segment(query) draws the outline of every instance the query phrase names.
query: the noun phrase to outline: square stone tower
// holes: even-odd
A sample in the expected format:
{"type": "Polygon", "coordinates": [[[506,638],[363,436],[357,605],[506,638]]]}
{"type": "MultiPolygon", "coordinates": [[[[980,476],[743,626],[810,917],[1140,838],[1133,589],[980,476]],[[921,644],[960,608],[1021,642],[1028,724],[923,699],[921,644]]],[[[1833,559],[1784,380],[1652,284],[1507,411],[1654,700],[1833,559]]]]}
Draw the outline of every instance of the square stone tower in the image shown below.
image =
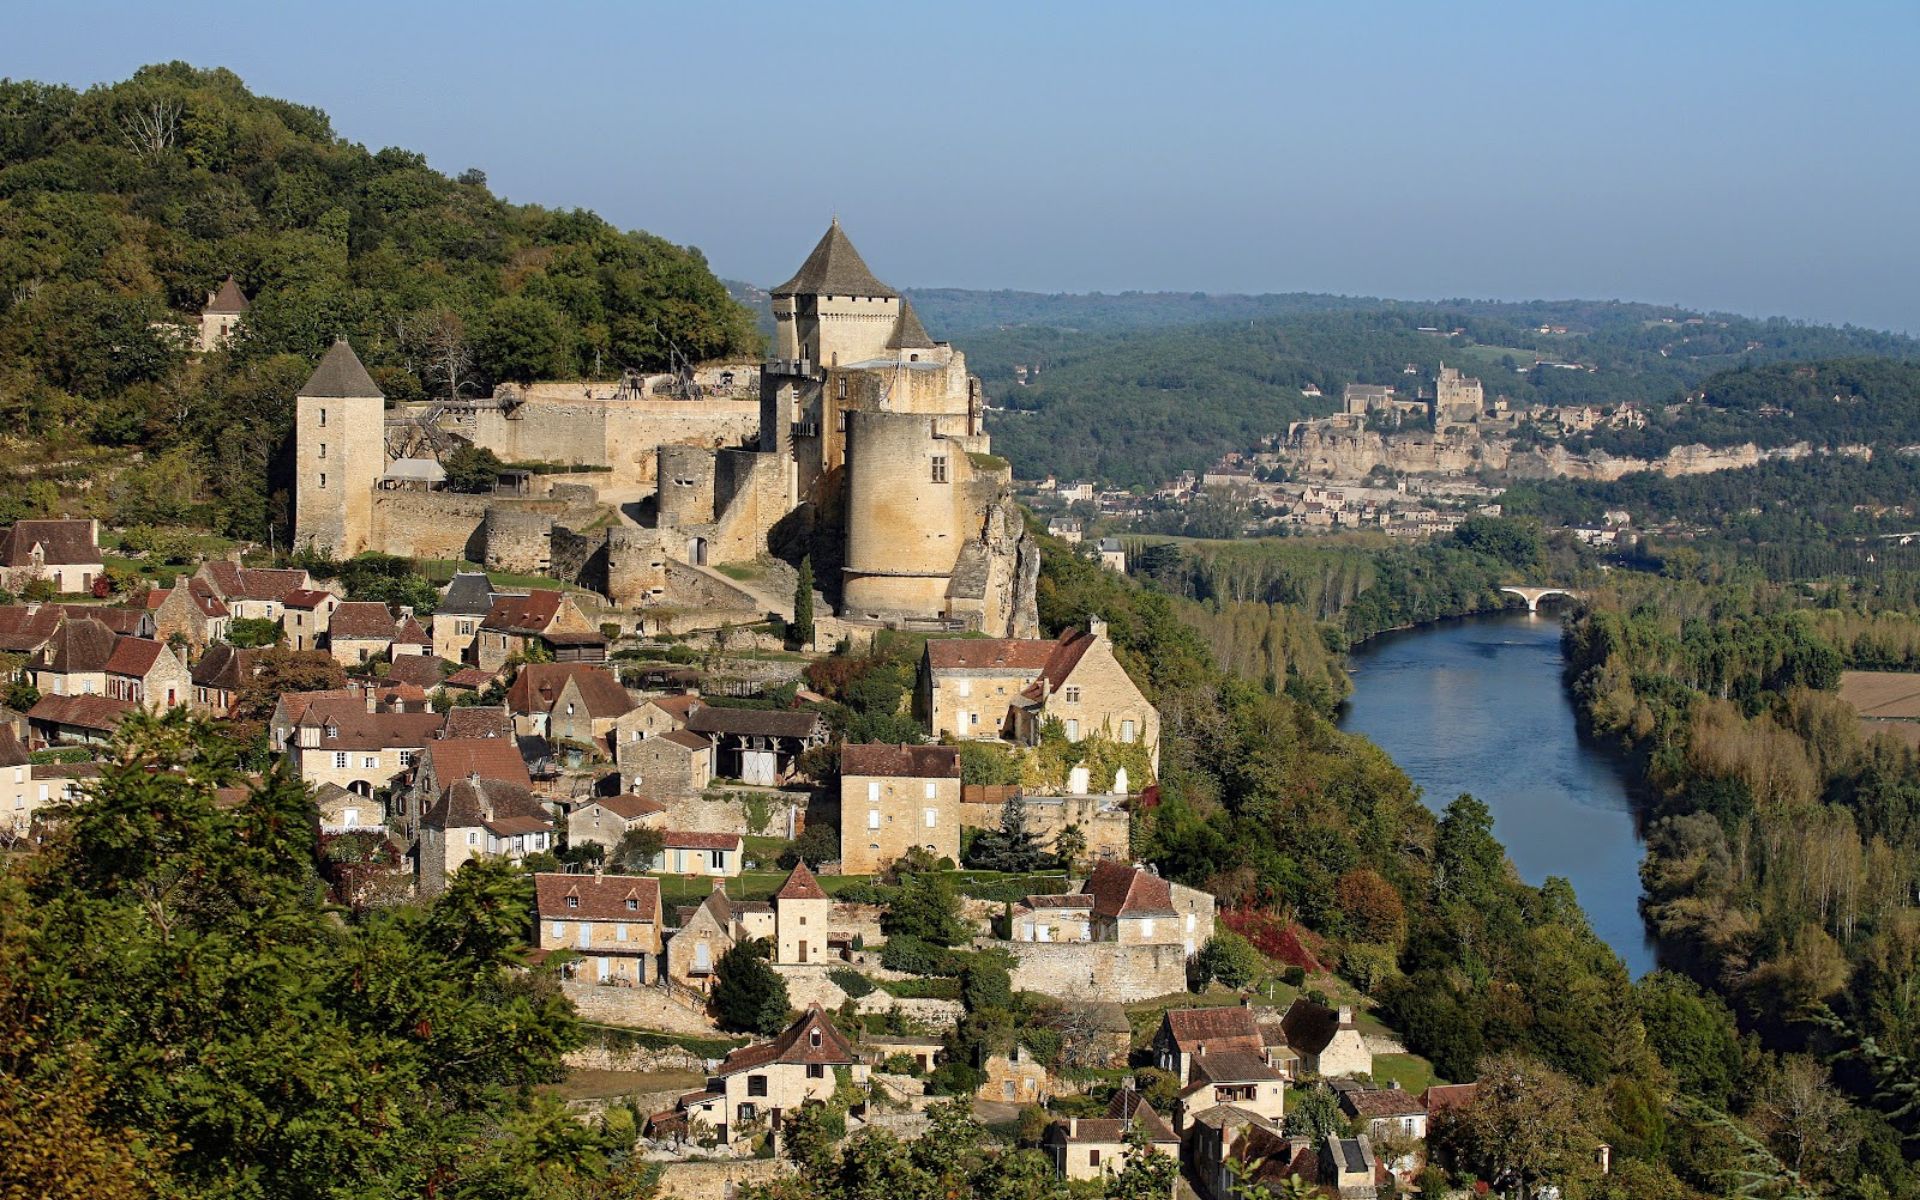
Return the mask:
{"type": "Polygon", "coordinates": [[[372,548],[372,496],[385,469],[385,397],[343,336],[331,346],[297,396],[295,440],[296,468],[295,544],[345,559],[372,548]]]}

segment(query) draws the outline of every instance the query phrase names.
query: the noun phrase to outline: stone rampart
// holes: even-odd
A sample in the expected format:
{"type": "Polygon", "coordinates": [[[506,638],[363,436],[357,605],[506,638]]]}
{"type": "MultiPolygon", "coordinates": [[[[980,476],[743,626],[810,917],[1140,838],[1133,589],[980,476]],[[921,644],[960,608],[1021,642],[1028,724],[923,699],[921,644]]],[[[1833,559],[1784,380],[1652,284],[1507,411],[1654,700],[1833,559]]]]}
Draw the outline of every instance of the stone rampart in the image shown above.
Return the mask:
{"type": "Polygon", "coordinates": [[[1018,960],[1012,972],[1014,989],[1034,991],[1062,998],[1092,997],[1126,1003],[1182,992],[1187,987],[1186,956],[1183,946],[1176,943],[1128,944],[1108,942],[1070,943],[1030,943],[981,938],[976,944],[1006,950],[1018,960]]]}
{"type": "Polygon", "coordinates": [[[528,389],[526,402],[511,410],[487,404],[476,407],[471,434],[476,445],[492,450],[505,461],[609,466],[608,486],[615,489],[651,488],[655,481],[656,451],[662,445],[737,446],[756,440],[759,428],[758,399],[721,398],[686,401],[653,398],[634,400],[586,399],[580,385],[544,384],[528,389]]]}
{"type": "Polygon", "coordinates": [[[661,1175],[657,1195],[660,1200],[728,1200],[745,1186],[768,1184],[791,1172],[794,1167],[780,1159],[742,1159],[731,1161],[677,1162],[665,1164],[661,1175]]]}

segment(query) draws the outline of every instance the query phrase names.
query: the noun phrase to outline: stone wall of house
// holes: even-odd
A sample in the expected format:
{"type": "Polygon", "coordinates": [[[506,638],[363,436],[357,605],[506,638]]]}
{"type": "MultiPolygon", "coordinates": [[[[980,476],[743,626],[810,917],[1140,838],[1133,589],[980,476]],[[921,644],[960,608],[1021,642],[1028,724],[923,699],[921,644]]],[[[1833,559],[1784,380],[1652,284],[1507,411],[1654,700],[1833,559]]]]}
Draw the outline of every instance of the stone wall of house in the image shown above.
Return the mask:
{"type": "Polygon", "coordinates": [[[570,522],[581,528],[591,523],[599,510],[594,488],[581,484],[556,484],[542,496],[533,497],[399,490],[373,492],[374,546],[392,554],[423,558],[487,561],[497,539],[500,553],[516,563],[543,561],[548,557],[547,535],[555,521],[570,522]]]}
{"type": "MultiPolygon", "coordinates": [[[[1059,832],[1069,825],[1076,825],[1087,840],[1087,857],[1092,860],[1109,859],[1126,862],[1130,857],[1130,815],[1126,810],[1110,807],[1126,798],[1090,796],[1030,796],[1026,798],[1027,828],[1046,849],[1052,850],[1059,832]]],[[[961,823],[963,828],[998,829],[1001,821],[1002,803],[994,802],[962,802],[961,823]]]]}
{"type": "MultiPolygon", "coordinates": [[[[746,803],[736,799],[709,799],[701,795],[666,795],[649,792],[668,807],[657,821],[659,827],[678,831],[753,834],[760,832],[750,829],[746,803]]],[[[768,794],[770,810],[769,823],[764,832],[768,836],[786,836],[790,818],[796,830],[804,825],[805,798],[797,794],[791,797],[768,794]]]]}
{"type": "Polygon", "coordinates": [[[1067,998],[1092,997],[1126,1003],[1182,992],[1187,988],[1186,955],[1182,944],[1056,943],[1020,943],[988,939],[985,944],[1011,952],[1018,960],[1012,974],[1014,988],[1067,998]]]}
{"type": "Polygon", "coordinates": [[[924,846],[935,859],[946,858],[958,862],[960,839],[960,781],[957,777],[940,779],[876,777],[844,775],[841,780],[841,864],[845,874],[874,874],[915,846],[924,846]],[[928,811],[934,816],[930,827],[925,819],[928,811]]]}
{"type": "Polygon", "coordinates": [[[636,1046],[616,1046],[599,1042],[591,1042],[564,1054],[563,1060],[568,1067],[576,1069],[645,1073],[671,1071],[706,1072],[709,1061],[679,1046],[652,1047],[636,1046]]]}
{"type": "Polygon", "coordinates": [[[679,1162],[665,1164],[659,1183],[658,1200],[729,1200],[743,1186],[769,1183],[793,1171],[792,1165],[781,1159],[741,1159],[731,1161],[679,1162]]]}

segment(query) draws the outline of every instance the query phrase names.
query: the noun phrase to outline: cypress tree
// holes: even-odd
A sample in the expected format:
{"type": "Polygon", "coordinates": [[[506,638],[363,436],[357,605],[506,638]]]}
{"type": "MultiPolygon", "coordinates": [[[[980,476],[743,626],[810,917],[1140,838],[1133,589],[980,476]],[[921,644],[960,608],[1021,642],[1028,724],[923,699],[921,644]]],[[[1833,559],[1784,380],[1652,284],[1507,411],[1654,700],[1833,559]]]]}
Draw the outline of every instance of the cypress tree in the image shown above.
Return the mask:
{"type": "Polygon", "coordinates": [[[789,628],[795,641],[802,646],[812,645],[815,634],[815,621],[813,597],[814,587],[814,574],[809,555],[800,564],[794,599],[794,616],[789,628]]]}

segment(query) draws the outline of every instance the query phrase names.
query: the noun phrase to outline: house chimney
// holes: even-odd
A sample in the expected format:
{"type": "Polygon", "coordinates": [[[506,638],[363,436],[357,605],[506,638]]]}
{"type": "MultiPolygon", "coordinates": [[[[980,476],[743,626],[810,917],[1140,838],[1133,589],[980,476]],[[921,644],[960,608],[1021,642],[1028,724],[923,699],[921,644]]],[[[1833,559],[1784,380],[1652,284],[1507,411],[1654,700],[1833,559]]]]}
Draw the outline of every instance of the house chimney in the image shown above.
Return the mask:
{"type": "Polygon", "coordinates": [[[1337,1009],[1338,1025],[1343,1028],[1352,1026],[1354,1022],[1354,1012],[1351,1006],[1342,1005],[1337,1009]]]}
{"type": "Polygon", "coordinates": [[[1069,1127],[1068,1134],[1070,1138],[1077,1135],[1077,1117],[1069,1117],[1067,1122],[1069,1127]]]}
{"type": "Polygon", "coordinates": [[[1088,633],[1096,639],[1106,639],[1108,632],[1108,625],[1106,621],[1096,615],[1090,615],[1088,622],[1088,633]]]}

